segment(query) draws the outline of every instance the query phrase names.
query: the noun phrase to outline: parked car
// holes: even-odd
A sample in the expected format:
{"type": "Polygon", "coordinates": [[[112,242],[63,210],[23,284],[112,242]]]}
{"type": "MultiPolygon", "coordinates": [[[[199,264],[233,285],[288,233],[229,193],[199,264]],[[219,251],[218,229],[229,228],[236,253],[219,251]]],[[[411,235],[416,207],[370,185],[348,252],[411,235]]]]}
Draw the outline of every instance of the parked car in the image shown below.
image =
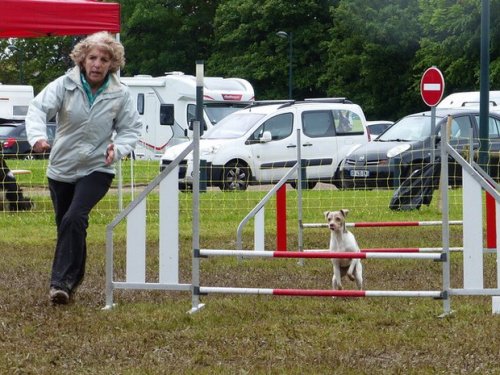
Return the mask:
{"type": "Polygon", "coordinates": [[[379,120],[377,121],[367,121],[366,125],[371,139],[372,140],[376,138],[391,126],[395,123],[393,121],[379,120]]]}
{"type": "MultiPolygon", "coordinates": [[[[9,122],[0,124],[0,142],[2,155],[5,157],[13,157],[23,159],[44,158],[48,157],[49,153],[35,153],[32,149],[27,139],[26,128],[24,122],[9,122]]],[[[47,137],[48,141],[52,146],[56,131],[56,124],[51,122],[47,124],[47,137]]]]}
{"type": "MultiPolygon", "coordinates": [[[[431,129],[431,112],[416,113],[403,118],[392,126],[376,139],[369,143],[358,147],[347,155],[341,167],[342,184],[343,188],[393,188],[398,186],[402,180],[408,177],[411,173],[429,163],[433,153],[439,157],[440,153],[441,135],[440,129],[441,123],[446,122],[448,114],[452,116],[452,122],[450,136],[450,144],[462,153],[469,146],[471,130],[473,137],[473,147],[476,151],[479,147],[479,109],[436,109],[436,127],[433,133],[431,129]]],[[[492,177],[498,180],[499,176],[500,128],[500,115],[496,113],[490,113],[489,128],[490,168],[489,172],[492,177]]],[[[461,185],[461,170],[456,163],[451,162],[449,172],[451,185],[461,185]]]]}
{"type": "MultiPolygon", "coordinates": [[[[297,133],[300,128],[301,156],[305,163],[307,187],[312,188],[318,182],[335,182],[338,177],[340,162],[354,145],[368,142],[365,117],[361,107],[344,99],[316,100],[300,102],[289,101],[283,104],[256,103],[245,109],[237,111],[220,121],[218,125],[208,130],[200,140],[200,158],[206,160],[208,185],[217,186],[224,190],[245,190],[249,184],[266,183],[277,183],[297,161],[297,133]]],[[[192,154],[189,154],[185,163],[181,166],[179,180],[181,186],[192,186],[192,154]]],[[[163,167],[171,163],[185,148],[187,144],[181,144],[167,149],[160,162],[163,167]]]]}

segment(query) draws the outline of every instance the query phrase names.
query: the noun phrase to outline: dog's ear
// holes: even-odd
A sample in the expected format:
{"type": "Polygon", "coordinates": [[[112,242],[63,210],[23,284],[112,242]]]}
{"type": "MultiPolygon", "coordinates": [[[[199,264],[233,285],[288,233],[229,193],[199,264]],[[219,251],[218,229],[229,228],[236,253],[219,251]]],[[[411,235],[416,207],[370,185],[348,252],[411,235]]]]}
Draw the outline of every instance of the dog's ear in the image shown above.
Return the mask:
{"type": "Polygon", "coordinates": [[[348,216],[347,215],[349,211],[348,209],[342,209],[339,211],[343,214],[344,218],[348,216]]]}
{"type": "Polygon", "coordinates": [[[328,218],[328,214],[329,216],[330,211],[324,211],[324,215],[327,220],[328,218]]]}

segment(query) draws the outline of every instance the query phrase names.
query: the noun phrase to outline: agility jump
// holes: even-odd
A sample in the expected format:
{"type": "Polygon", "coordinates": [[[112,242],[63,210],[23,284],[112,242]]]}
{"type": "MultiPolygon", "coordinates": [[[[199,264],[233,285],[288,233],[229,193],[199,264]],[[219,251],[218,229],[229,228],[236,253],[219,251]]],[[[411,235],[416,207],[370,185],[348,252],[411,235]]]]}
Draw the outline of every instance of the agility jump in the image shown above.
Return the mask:
{"type": "MultiPolygon", "coordinates": [[[[118,289],[154,289],[184,291],[191,290],[192,304],[191,312],[197,312],[204,306],[200,301],[200,297],[212,293],[247,294],[262,294],[280,296],[359,297],[429,297],[443,300],[444,314],[451,313],[450,296],[493,296],[493,313],[500,313],[500,287],[487,289],[483,287],[482,272],[482,214],[481,196],[482,190],[486,190],[495,200],[497,212],[500,212],[500,195],[491,185],[489,181],[480,178],[472,167],[466,162],[446,143],[442,149],[444,164],[441,169],[446,181],[448,152],[461,164],[464,171],[464,249],[464,288],[454,290],[450,285],[450,260],[449,253],[455,249],[449,247],[449,225],[456,225],[448,220],[448,204],[447,189],[442,189],[443,213],[443,249],[367,249],[358,253],[330,253],[323,251],[255,251],[200,249],[199,240],[199,185],[196,181],[199,175],[199,163],[198,136],[199,123],[195,122],[195,135],[193,143],[146,188],[143,193],[122,212],[107,228],[106,285],[106,309],[113,307],[113,290],[118,289]],[[209,256],[231,256],[289,258],[317,258],[332,259],[337,257],[375,259],[403,258],[408,259],[427,259],[441,262],[443,266],[442,278],[443,286],[441,291],[395,291],[290,289],[220,287],[200,285],[200,261],[209,256]],[[146,212],[145,198],[154,189],[160,186],[160,216],[164,215],[169,217],[169,224],[177,229],[177,233],[170,233],[178,237],[178,220],[177,215],[172,219],[172,208],[179,205],[165,197],[178,197],[177,165],[192,149],[194,154],[193,215],[193,233],[192,276],[190,285],[178,283],[178,243],[176,239],[167,246],[165,238],[160,240],[160,253],[163,258],[160,262],[160,279],[158,283],[147,283],[144,279],[145,256],[144,245],[139,243],[145,240],[146,212]],[[127,226],[127,256],[126,281],[115,281],[113,262],[113,229],[125,218],[131,222],[127,226]]],[[[497,267],[498,279],[500,284],[500,267],[497,267]]],[[[500,231],[500,225],[497,219],[497,231],[500,231]]],[[[446,134],[446,129],[442,129],[442,134],[446,134]]]]}

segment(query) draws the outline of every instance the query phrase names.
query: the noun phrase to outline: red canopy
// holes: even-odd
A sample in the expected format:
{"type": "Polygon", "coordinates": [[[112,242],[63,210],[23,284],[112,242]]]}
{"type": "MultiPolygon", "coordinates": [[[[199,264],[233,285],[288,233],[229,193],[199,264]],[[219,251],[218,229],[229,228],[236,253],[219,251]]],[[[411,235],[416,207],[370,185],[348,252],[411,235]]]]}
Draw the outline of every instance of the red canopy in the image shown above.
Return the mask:
{"type": "Polygon", "coordinates": [[[114,33],[120,33],[120,4],[89,0],[0,0],[0,38],[16,37],[18,38],[91,34],[98,31],[108,31],[114,33]]]}

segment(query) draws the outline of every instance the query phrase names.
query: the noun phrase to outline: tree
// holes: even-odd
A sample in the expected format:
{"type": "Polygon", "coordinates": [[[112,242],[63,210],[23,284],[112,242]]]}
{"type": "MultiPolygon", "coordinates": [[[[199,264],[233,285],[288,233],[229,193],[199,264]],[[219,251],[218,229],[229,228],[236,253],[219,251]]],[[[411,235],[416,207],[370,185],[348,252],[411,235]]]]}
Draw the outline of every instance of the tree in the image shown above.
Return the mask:
{"type": "Polygon", "coordinates": [[[327,68],[321,76],[321,84],[325,86],[330,96],[346,96],[361,105],[369,118],[379,118],[396,119],[418,108],[420,96],[413,86],[414,80],[411,68],[418,48],[421,31],[418,21],[418,0],[374,0],[369,2],[361,0],[340,1],[332,10],[333,25],[330,31],[330,41],[326,42],[328,49],[327,68]]]}
{"type": "Polygon", "coordinates": [[[323,69],[324,62],[321,44],[331,21],[328,10],[333,1],[320,1],[306,0],[298,2],[292,2],[285,0],[227,0],[218,6],[214,21],[214,36],[213,51],[207,61],[207,70],[211,75],[234,76],[246,78],[253,84],[258,99],[280,99],[287,98],[288,86],[289,43],[275,35],[279,31],[292,32],[293,52],[293,97],[298,98],[324,96],[325,92],[317,83],[317,78],[323,69]]]}
{"type": "MultiPolygon", "coordinates": [[[[442,71],[446,82],[446,91],[450,93],[458,91],[472,91],[479,90],[480,68],[481,9],[481,1],[473,0],[452,1],[448,0],[420,0],[421,14],[420,19],[424,31],[414,68],[415,73],[421,71],[430,66],[435,65],[442,71]]],[[[490,86],[500,88],[500,47],[498,42],[493,42],[491,46],[490,53],[490,86]]],[[[491,11],[490,18],[490,40],[496,41],[500,38],[500,0],[493,0],[490,7],[491,11]]]]}
{"type": "Polygon", "coordinates": [[[43,37],[45,38],[23,39],[18,39],[0,40],[0,61],[2,65],[2,69],[0,69],[0,82],[7,84],[20,84],[18,73],[20,68],[20,53],[22,57],[24,84],[34,85],[35,93],[39,91],[48,83],[68,70],[73,64],[69,55],[75,43],[78,38],[72,37],[43,37]],[[15,45],[17,50],[9,52],[6,47],[11,43],[15,45]]]}
{"type": "Polygon", "coordinates": [[[127,64],[124,70],[124,74],[129,75],[140,74],[161,75],[169,71],[183,71],[187,73],[193,73],[195,68],[195,61],[201,59],[207,59],[210,51],[210,46],[213,34],[212,21],[218,1],[214,0],[206,0],[202,1],[190,0],[165,1],[157,0],[144,0],[139,2],[134,0],[121,0],[123,24],[122,41],[127,51],[127,64]]]}

